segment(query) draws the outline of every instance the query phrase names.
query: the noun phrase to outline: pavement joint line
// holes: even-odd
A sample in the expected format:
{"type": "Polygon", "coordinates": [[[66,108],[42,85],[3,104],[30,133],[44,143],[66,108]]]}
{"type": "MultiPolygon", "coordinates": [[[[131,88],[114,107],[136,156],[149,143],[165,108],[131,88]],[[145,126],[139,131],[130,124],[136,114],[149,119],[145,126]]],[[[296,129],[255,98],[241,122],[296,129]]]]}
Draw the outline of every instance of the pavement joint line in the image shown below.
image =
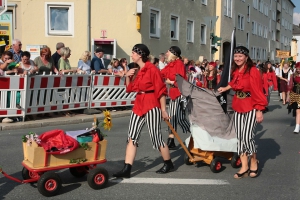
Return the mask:
{"type": "Polygon", "coordinates": [[[217,179],[188,179],[168,178],[136,178],[124,179],[112,178],[108,181],[115,183],[122,183],[141,184],[161,184],[180,185],[229,185],[229,183],[227,180],[217,179]]]}
{"type": "MultiPolygon", "coordinates": [[[[89,122],[92,123],[95,115],[98,119],[99,120],[104,120],[104,116],[102,112],[101,114],[89,115],[79,114],[72,117],[56,117],[31,121],[24,122],[4,123],[0,123],[0,130],[13,130],[31,128],[35,128],[51,126],[60,125],[67,125],[72,124],[85,123],[89,122]]],[[[126,110],[128,111],[124,111],[110,112],[112,119],[117,118],[129,116],[131,115],[131,110],[126,110]]]]}

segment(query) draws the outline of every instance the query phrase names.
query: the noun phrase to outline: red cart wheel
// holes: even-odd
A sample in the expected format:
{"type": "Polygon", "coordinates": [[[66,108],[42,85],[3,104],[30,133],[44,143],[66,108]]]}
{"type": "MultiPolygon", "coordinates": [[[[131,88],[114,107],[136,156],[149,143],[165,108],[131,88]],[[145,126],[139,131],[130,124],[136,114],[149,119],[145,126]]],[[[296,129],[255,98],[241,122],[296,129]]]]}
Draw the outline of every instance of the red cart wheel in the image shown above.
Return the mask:
{"type": "Polygon", "coordinates": [[[22,177],[24,180],[33,179],[38,179],[40,176],[40,174],[36,172],[29,171],[27,168],[23,167],[22,172],[22,177]]]}
{"type": "Polygon", "coordinates": [[[217,173],[221,171],[222,167],[222,163],[221,162],[218,158],[214,158],[211,163],[210,166],[210,168],[213,173],[217,173]]]}
{"type": "Polygon", "coordinates": [[[235,153],[232,158],[231,161],[231,165],[233,168],[237,168],[241,167],[242,164],[241,161],[240,157],[235,153]]]}
{"type": "Polygon", "coordinates": [[[42,175],[38,181],[37,186],[39,192],[43,195],[47,197],[50,197],[58,194],[62,186],[62,182],[58,174],[57,174],[53,172],[46,172],[46,173],[42,175]]]}
{"type": "Polygon", "coordinates": [[[88,175],[87,177],[87,181],[90,187],[96,190],[104,188],[108,182],[108,178],[109,178],[107,170],[103,168],[96,168],[92,170],[91,170],[88,175]]]}

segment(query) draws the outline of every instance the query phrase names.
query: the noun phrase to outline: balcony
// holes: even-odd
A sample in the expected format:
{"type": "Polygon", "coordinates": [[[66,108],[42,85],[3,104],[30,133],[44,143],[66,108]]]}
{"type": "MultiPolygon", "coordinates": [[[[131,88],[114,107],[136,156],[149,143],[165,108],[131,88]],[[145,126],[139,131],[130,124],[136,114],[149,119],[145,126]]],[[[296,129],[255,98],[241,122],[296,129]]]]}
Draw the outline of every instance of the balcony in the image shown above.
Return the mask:
{"type": "Polygon", "coordinates": [[[280,31],[281,25],[278,21],[276,24],[276,30],[279,31],[280,31]]]}
{"type": "Polygon", "coordinates": [[[276,41],[275,47],[277,48],[275,49],[281,49],[281,47],[280,42],[276,41]]]}
{"type": "Polygon", "coordinates": [[[277,11],[281,12],[281,4],[277,2],[277,11]]]}

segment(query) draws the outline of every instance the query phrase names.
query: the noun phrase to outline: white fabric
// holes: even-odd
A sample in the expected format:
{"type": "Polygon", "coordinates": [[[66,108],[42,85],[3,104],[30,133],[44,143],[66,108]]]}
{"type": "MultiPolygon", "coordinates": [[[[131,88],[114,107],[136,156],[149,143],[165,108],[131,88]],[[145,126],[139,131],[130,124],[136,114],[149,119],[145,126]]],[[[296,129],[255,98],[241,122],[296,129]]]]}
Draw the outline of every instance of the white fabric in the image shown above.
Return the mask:
{"type": "Polygon", "coordinates": [[[159,62],[159,69],[162,70],[166,65],[166,64],[160,61],[159,62]]]}
{"type": "MultiPolygon", "coordinates": [[[[194,140],[194,148],[198,148],[204,151],[218,151],[233,152],[237,152],[237,142],[238,142],[236,137],[231,139],[224,139],[217,137],[212,136],[206,131],[202,129],[197,125],[196,124],[192,124],[190,128],[191,130],[191,134],[194,140]]],[[[188,146],[189,145],[190,137],[188,137],[185,141],[186,146],[188,146]]]]}

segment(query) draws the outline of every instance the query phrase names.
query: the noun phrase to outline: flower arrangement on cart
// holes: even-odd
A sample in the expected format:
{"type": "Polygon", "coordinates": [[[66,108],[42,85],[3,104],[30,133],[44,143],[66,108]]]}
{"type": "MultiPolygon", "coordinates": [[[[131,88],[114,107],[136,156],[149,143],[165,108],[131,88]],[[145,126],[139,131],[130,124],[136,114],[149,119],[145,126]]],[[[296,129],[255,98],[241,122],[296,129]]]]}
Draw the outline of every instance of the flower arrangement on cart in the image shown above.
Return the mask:
{"type": "Polygon", "coordinates": [[[24,180],[20,180],[7,174],[0,168],[0,172],[6,177],[20,183],[32,183],[37,182],[38,191],[45,196],[53,196],[58,194],[62,186],[62,182],[59,175],[53,171],[69,168],[70,173],[75,177],[79,178],[85,176],[87,173],[87,181],[89,186],[94,189],[101,189],[105,187],[108,182],[108,173],[106,169],[102,167],[97,167],[98,164],[106,163],[106,152],[107,140],[103,139],[106,135],[99,129],[102,127],[106,130],[110,130],[112,126],[111,116],[109,111],[104,111],[104,118],[101,125],[95,116],[91,127],[84,130],[71,131],[53,130],[42,133],[41,135],[31,132],[22,137],[24,159],[22,162],[23,167],[22,176],[24,180]]]}

